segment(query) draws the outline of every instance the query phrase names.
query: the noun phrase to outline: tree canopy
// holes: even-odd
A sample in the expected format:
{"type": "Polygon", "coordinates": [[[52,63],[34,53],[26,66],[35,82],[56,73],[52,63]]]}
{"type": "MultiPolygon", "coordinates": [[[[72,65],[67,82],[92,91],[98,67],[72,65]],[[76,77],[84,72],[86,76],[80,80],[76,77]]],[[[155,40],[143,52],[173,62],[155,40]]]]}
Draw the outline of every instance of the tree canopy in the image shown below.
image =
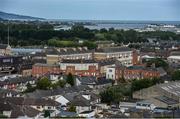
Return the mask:
{"type": "Polygon", "coordinates": [[[178,80],[180,80],[180,70],[175,71],[172,75],[172,79],[173,81],[178,80]]]}
{"type": "Polygon", "coordinates": [[[39,79],[36,86],[37,89],[46,90],[50,89],[51,86],[51,82],[48,78],[44,77],[40,79],[39,79]]]}
{"type": "Polygon", "coordinates": [[[154,79],[143,79],[137,80],[136,78],[133,82],[132,80],[131,88],[132,92],[140,90],[146,88],[150,87],[156,84],[161,82],[161,80],[157,78],[152,78],[154,79]]]}
{"type": "Polygon", "coordinates": [[[67,76],[66,82],[72,86],[74,86],[74,82],[75,83],[73,75],[72,75],[70,72],[67,76]]]}
{"type": "MultiPolygon", "coordinates": [[[[180,35],[176,34],[172,32],[159,31],[147,32],[138,32],[134,30],[125,30],[127,31],[122,30],[118,30],[111,28],[109,30],[105,29],[95,30],[91,30],[82,26],[83,25],[75,25],[69,30],[60,30],[58,31],[54,30],[54,25],[53,25],[46,22],[44,23],[22,23],[16,24],[10,23],[9,28],[10,26],[10,42],[12,46],[43,45],[49,45],[61,47],[65,44],[60,41],[74,41],[73,43],[71,42],[64,46],[68,45],[69,46],[73,45],[77,46],[76,42],[78,38],[79,39],[84,40],[89,42],[84,43],[88,45],[91,44],[90,49],[92,45],[94,49],[94,45],[93,42],[99,40],[111,40],[117,43],[124,43],[126,44],[130,42],[135,42],[133,43],[140,42],[145,42],[147,41],[147,37],[157,37],[163,40],[178,40],[180,39],[180,35]],[[54,39],[52,38],[58,38],[55,40],[51,40],[49,39],[54,39]]],[[[3,44],[7,42],[7,23],[0,23],[0,34],[1,34],[0,38],[3,44]]]]}

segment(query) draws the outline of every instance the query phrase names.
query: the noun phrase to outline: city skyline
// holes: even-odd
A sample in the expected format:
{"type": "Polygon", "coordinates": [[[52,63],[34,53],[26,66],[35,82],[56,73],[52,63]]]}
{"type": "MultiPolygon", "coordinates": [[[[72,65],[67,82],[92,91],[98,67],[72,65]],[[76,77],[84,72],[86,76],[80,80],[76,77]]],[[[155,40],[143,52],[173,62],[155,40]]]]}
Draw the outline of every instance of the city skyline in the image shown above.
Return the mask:
{"type": "Polygon", "coordinates": [[[145,20],[156,21],[180,21],[180,17],[177,12],[180,12],[180,8],[178,8],[178,4],[180,4],[180,1],[176,0],[97,0],[99,1],[93,0],[39,0],[30,0],[32,1],[24,0],[1,0],[0,8],[0,12],[1,11],[23,15],[46,18],[47,19],[63,19],[84,20],[137,20],[141,21],[145,20]]]}

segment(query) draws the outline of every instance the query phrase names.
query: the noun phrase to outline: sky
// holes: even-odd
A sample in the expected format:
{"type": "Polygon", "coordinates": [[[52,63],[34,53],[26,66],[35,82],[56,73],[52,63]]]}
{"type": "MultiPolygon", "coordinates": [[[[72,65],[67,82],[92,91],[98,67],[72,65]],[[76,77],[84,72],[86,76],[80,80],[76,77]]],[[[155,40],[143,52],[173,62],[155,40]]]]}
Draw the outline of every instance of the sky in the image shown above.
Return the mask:
{"type": "Polygon", "coordinates": [[[0,11],[19,14],[32,16],[50,19],[64,19],[85,20],[141,20],[162,21],[180,21],[180,0],[0,0],[0,11]]]}

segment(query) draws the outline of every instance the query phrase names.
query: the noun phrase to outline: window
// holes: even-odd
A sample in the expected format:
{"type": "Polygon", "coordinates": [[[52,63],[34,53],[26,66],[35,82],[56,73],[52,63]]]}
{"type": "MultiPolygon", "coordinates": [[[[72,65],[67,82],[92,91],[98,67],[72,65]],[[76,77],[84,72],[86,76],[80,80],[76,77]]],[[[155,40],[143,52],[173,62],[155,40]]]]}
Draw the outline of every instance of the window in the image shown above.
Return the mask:
{"type": "Polygon", "coordinates": [[[40,109],[40,106],[37,106],[37,109],[40,109]]]}
{"type": "Polygon", "coordinates": [[[109,72],[112,72],[112,69],[109,69],[109,72]]]}

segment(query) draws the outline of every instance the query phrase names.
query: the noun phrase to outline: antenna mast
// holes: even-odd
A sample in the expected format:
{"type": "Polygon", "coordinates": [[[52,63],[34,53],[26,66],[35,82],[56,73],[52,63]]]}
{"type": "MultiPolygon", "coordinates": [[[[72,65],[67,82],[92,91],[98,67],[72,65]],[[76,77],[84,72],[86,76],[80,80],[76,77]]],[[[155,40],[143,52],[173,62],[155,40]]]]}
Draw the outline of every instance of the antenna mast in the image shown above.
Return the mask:
{"type": "Polygon", "coordinates": [[[9,20],[8,22],[8,46],[9,44],[9,20]]]}

